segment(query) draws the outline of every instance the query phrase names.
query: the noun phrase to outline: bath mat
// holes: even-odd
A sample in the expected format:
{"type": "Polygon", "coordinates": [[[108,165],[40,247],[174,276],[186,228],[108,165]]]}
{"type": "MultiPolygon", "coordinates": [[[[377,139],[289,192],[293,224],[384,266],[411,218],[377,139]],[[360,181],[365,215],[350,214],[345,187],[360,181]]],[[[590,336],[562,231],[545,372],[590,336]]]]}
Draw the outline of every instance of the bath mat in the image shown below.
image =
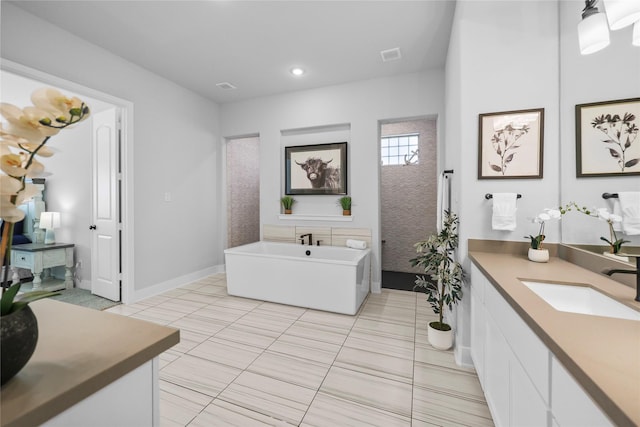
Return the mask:
{"type": "Polygon", "coordinates": [[[121,304],[120,302],[116,302],[91,294],[91,291],[84,289],[74,288],[72,289],[68,289],[62,290],[60,295],[50,297],[53,299],[101,311],[121,304]]]}

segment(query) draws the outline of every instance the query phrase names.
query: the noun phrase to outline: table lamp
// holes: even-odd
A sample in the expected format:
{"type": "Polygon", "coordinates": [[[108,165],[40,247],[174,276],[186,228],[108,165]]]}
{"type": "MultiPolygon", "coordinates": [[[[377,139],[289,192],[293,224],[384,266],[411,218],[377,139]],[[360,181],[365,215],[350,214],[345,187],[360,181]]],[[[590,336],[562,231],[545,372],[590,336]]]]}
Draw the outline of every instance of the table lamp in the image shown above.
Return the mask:
{"type": "Polygon", "coordinates": [[[60,227],[60,212],[42,212],[40,216],[40,222],[39,227],[46,229],[44,244],[51,244],[55,243],[55,234],[54,229],[60,227]]]}

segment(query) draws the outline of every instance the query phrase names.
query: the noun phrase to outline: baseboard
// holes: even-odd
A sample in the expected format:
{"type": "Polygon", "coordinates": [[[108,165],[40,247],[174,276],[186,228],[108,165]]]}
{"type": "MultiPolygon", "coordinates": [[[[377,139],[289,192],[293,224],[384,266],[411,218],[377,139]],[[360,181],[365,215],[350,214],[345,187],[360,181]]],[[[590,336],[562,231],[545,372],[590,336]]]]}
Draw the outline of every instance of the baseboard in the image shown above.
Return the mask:
{"type": "Polygon", "coordinates": [[[377,294],[381,293],[381,281],[371,281],[371,290],[370,288],[371,293],[375,293],[377,294]]]}
{"type": "Polygon", "coordinates": [[[198,280],[213,274],[225,273],[225,268],[223,264],[214,266],[166,281],[146,288],[141,290],[135,290],[132,300],[128,303],[134,303],[150,297],[152,297],[198,280]]]}
{"type": "Polygon", "coordinates": [[[456,364],[461,367],[475,369],[471,355],[470,347],[461,346],[456,344],[454,348],[454,356],[456,364]]]}

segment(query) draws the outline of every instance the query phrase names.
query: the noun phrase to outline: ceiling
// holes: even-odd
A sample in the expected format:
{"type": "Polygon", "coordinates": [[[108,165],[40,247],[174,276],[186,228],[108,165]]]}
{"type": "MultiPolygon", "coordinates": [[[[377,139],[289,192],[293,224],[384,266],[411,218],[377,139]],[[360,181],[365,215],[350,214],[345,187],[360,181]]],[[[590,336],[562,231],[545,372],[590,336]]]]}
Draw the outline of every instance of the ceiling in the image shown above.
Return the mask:
{"type": "Polygon", "coordinates": [[[48,1],[11,1],[17,6],[119,56],[196,92],[220,104],[275,94],[388,76],[398,75],[444,67],[455,5],[455,0],[391,1],[309,1],[301,0],[279,1],[200,0],[165,1],[48,1]],[[400,47],[401,60],[382,62],[380,51],[400,47]],[[307,73],[300,77],[291,76],[290,69],[295,66],[303,67],[307,73]],[[227,81],[238,88],[230,90],[220,89],[216,84],[227,81]]]}

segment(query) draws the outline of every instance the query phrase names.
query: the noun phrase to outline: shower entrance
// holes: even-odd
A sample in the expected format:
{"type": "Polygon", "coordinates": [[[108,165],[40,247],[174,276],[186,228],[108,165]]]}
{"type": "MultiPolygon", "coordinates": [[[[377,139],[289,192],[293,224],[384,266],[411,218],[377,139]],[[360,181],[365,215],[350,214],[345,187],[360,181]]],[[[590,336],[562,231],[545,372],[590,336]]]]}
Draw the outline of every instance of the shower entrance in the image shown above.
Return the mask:
{"type": "Polygon", "coordinates": [[[437,202],[437,121],[435,117],[386,121],[380,122],[381,150],[380,166],[381,212],[381,245],[382,288],[413,290],[416,274],[422,274],[421,270],[411,266],[409,260],[416,256],[414,245],[418,240],[423,240],[436,231],[437,202]]]}
{"type": "Polygon", "coordinates": [[[231,248],[260,240],[260,198],[259,179],[260,175],[259,168],[259,136],[227,139],[226,148],[227,217],[227,247],[231,248]]]}

